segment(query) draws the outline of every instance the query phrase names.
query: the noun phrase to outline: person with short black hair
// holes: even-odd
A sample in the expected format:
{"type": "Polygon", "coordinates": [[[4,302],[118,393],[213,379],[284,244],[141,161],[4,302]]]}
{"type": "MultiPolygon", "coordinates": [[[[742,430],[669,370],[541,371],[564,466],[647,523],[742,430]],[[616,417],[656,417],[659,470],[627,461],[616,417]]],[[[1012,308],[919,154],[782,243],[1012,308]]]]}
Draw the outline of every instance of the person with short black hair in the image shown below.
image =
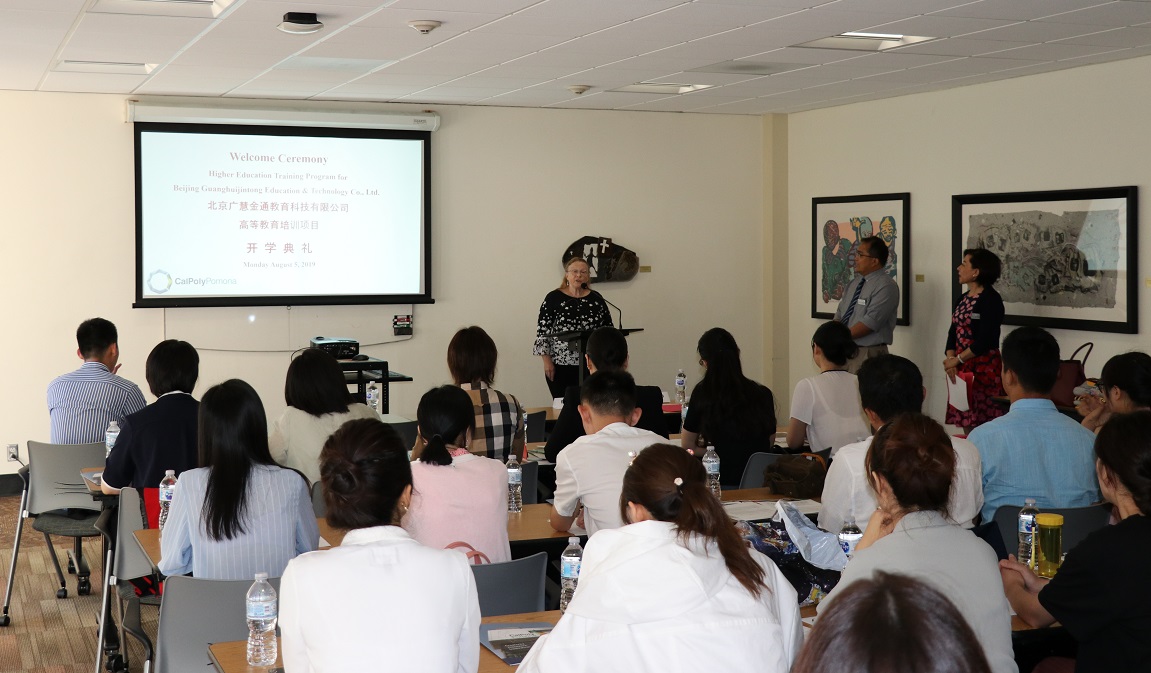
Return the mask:
{"type": "Polygon", "coordinates": [[[972,628],[994,673],[1017,673],[1012,647],[1010,617],[1006,599],[999,589],[998,561],[992,548],[968,530],[964,530],[949,519],[947,509],[955,474],[956,456],[949,437],[937,422],[919,413],[905,413],[885,424],[876,434],[866,455],[866,470],[878,504],[851,561],[847,565],[838,584],[818,606],[820,616],[828,612],[856,580],[872,578],[876,571],[903,573],[924,580],[951,600],[972,628]]]}
{"type": "Polygon", "coordinates": [[[959,283],[968,289],[956,304],[947,337],[943,367],[950,380],[955,383],[958,373],[969,374],[973,377],[968,384],[969,410],[961,411],[949,404],[946,410],[946,423],[962,427],[966,433],[986,422],[1002,416],[1005,412],[993,398],[1004,395],[1002,383],[1002,362],[999,349],[1000,331],[1004,316],[1003,300],[993,286],[1000,274],[1001,262],[995,254],[983,248],[964,249],[962,261],[957,269],[959,283]]]}
{"type": "MultiPolygon", "coordinates": [[[[904,357],[888,354],[864,361],[858,376],[861,403],[873,430],[878,431],[902,413],[920,413],[925,395],[921,373],[914,363],[904,357]]],[[[819,526],[831,532],[838,533],[847,519],[852,518],[865,532],[876,506],[875,493],[870,485],[865,461],[868,449],[874,438],[869,437],[841,448],[829,466],[821,499],[819,526]]],[[[950,519],[965,528],[971,528],[983,504],[982,473],[978,449],[966,439],[949,437],[955,455],[956,469],[947,510],[950,519]]]]}
{"type": "Polygon", "coordinates": [[[1040,509],[1082,507],[1099,501],[1100,495],[1094,468],[1092,448],[1094,435],[1078,423],[1059,412],[1049,397],[1058,376],[1060,358],[1059,345],[1052,335],[1039,327],[1023,326],[1006,335],[1002,345],[1003,383],[1011,404],[1008,414],[973,429],[968,438],[979,450],[982,462],[984,503],[981,514],[984,521],[990,521],[999,506],[1022,506],[1025,498],[1034,497],[1040,509]]]}
{"type": "Polygon", "coordinates": [[[880,671],[891,673],[992,673],[976,634],[950,599],[927,582],[911,576],[876,570],[872,578],[858,579],[838,593],[834,606],[822,612],[806,641],[791,673],[870,673],[880,671]]]}
{"type": "Polygon", "coordinates": [[[1104,500],[1112,504],[1119,523],[1096,530],[1069,551],[1053,579],[1041,579],[1012,556],[1000,563],[1002,583],[1012,607],[1026,623],[1038,628],[1058,622],[1079,644],[1075,671],[1082,673],[1105,673],[1146,670],[1151,653],[1151,585],[1143,580],[1151,547],[1151,411],[1144,410],[1116,415],[1101,427],[1094,444],[1096,469],[1104,500]]]}
{"type": "Polygon", "coordinates": [[[720,468],[721,485],[734,487],[739,484],[750,456],[771,446],[776,429],[776,413],[774,397],[770,389],[743,374],[739,348],[733,336],[725,329],[717,327],[708,330],[698,339],[697,350],[705,373],[699,383],[693,388],[681,435],[681,447],[696,450],[712,445],[721,459],[720,468]]]}
{"type": "Polygon", "coordinates": [[[76,332],[78,346],[77,355],[84,362],[78,370],[56,377],[47,388],[47,401],[50,417],[50,442],[57,444],[77,444],[102,442],[112,420],[122,425],[126,417],[145,407],[145,398],[137,385],[117,375],[119,368],[118,334],[114,324],[104,318],[92,318],[81,323],[76,332]]]}
{"type": "Polygon", "coordinates": [[[1111,357],[1104,366],[1098,381],[1099,396],[1083,395],[1075,406],[1084,417],[1080,425],[1096,433],[1110,418],[1113,414],[1126,413],[1142,410],[1151,410],[1151,356],[1142,352],[1128,352],[1111,357]]]}
{"type": "Polygon", "coordinates": [[[138,489],[158,487],[167,469],[174,470],[177,477],[185,471],[197,467],[197,425],[199,402],[191,396],[198,377],[199,356],[194,347],[185,341],[165,340],[156,345],[147,358],[145,371],[151,393],[157,398],[154,403],[126,417],[116,442],[107,458],[101,481],[102,492],[115,495],[123,487],[130,486],[138,489]]]}
{"type": "Polygon", "coordinates": [[[617,508],[627,525],[618,529],[602,531],[589,539],[581,562],[579,588],[553,631],[536,642],[519,668],[524,673],[592,673],[626,670],[630,673],[663,673],[667,671],[755,671],[759,673],[787,673],[803,640],[795,591],[772,561],[748,547],[707,485],[706,473],[700,461],[675,445],[655,444],[643,450],[626,470],[617,508]]]}
{"type": "Polygon", "coordinates": [[[386,670],[473,673],[478,670],[480,613],[474,577],[463,553],[423,546],[398,525],[412,502],[413,482],[405,446],[392,428],[376,419],[360,419],[347,422],[326,441],[320,456],[320,469],[329,526],[348,531],[338,547],[298,556],[289,563],[281,581],[279,621],[285,671],[355,671],[386,670]]]}
{"type": "Polygon", "coordinates": [[[352,401],[343,372],[332,355],[318,348],[306,348],[293,359],[288,368],[285,383],[285,400],[287,407],[274,424],[268,440],[271,453],[279,463],[303,473],[311,484],[319,480],[319,453],[328,437],[347,421],[361,418],[378,419],[379,415],[367,405],[352,401]]]}
{"type": "Polygon", "coordinates": [[[266,572],[271,577],[280,577],[290,558],[318,547],[319,533],[306,479],[299,472],[276,465],[268,448],[267,421],[259,396],[248,383],[234,378],[212,387],[202,397],[198,425],[199,467],[185,472],[180,478],[161,539],[161,559],[156,569],[167,576],[190,573],[204,579],[250,580],[256,572],[266,572]]]}
{"type": "Polygon", "coordinates": [[[472,401],[467,392],[455,386],[445,385],[430,390],[423,395],[417,408],[419,457],[411,466],[414,488],[411,504],[401,524],[415,540],[429,547],[445,548],[454,543],[465,543],[494,562],[511,561],[507,527],[508,517],[508,475],[506,467],[499,461],[470,451],[469,444],[474,438],[474,417],[472,401]]]}
{"type": "MultiPolygon", "coordinates": [[[[447,362],[454,384],[467,392],[474,406],[475,426],[468,449],[473,453],[506,462],[512,452],[522,461],[525,456],[525,431],[523,418],[524,408],[515,397],[492,388],[495,376],[498,353],[494,340],[479,326],[470,326],[458,330],[448,345],[447,362]]],[[[412,458],[419,458],[418,447],[412,458]]]]}
{"type": "Polygon", "coordinates": [[[803,379],[797,383],[793,393],[790,418],[787,434],[787,446],[793,449],[803,447],[806,440],[812,451],[830,450],[833,459],[841,446],[863,439],[868,433],[863,418],[856,376],[846,370],[847,361],[859,351],[848,328],[840,322],[828,321],[817,328],[812,339],[812,359],[821,372],[816,376],[803,379]]]}
{"type": "Polygon", "coordinates": [[[556,461],[556,486],[550,524],[556,531],[567,531],[581,517],[589,536],[601,529],[623,526],[618,507],[622,478],[633,458],[648,446],[664,439],[653,432],[634,427],[640,412],[635,406],[636,385],[631,375],[621,370],[603,370],[589,376],[581,387],[581,403],[578,407],[586,434],[561,451],[556,461]]]}
{"type": "MultiPolygon", "coordinates": [[[[623,332],[613,327],[599,327],[589,336],[585,358],[590,374],[602,370],[627,370],[630,359],[627,340],[623,332]]],[[[580,390],[578,386],[570,386],[565,393],[563,404],[555,423],[548,435],[544,450],[546,459],[554,463],[560,451],[585,434],[578,410],[580,399],[580,390]]],[[[662,407],[663,401],[661,390],[656,386],[636,386],[636,406],[642,411],[635,427],[648,430],[666,438],[669,434],[662,407]]]]}
{"type": "Polygon", "coordinates": [[[900,300],[900,288],[885,269],[888,257],[888,247],[880,237],[869,236],[860,240],[854,252],[855,275],[845,288],[833,318],[846,325],[859,348],[858,352],[848,360],[847,370],[855,374],[864,360],[886,353],[893,340],[900,300]]]}

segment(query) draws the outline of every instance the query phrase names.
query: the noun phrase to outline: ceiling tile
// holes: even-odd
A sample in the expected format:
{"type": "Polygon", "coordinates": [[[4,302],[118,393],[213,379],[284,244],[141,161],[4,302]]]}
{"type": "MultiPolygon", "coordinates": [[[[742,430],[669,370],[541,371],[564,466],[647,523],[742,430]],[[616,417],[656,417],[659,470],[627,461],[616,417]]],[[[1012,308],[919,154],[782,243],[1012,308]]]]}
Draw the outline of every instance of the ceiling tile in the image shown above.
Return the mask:
{"type": "Polygon", "coordinates": [[[1115,47],[1078,45],[1062,43],[1047,43],[1012,49],[992,54],[998,57],[1046,61],[1056,61],[1081,57],[1104,52],[1113,51],[1115,47]]]}
{"type": "Polygon", "coordinates": [[[983,0],[959,5],[953,8],[937,12],[938,15],[1021,21],[1036,19],[1042,16],[1104,4],[1113,0],[983,0]]]}
{"type": "Polygon", "coordinates": [[[970,18],[931,15],[915,17],[877,26],[872,29],[876,32],[935,37],[955,37],[983,30],[1010,25],[1017,22],[1006,20],[970,18]]]}
{"type": "Polygon", "coordinates": [[[892,50],[888,53],[932,54],[937,55],[964,56],[974,56],[1010,48],[1030,45],[1032,42],[1014,42],[995,40],[985,40],[965,38],[951,38],[949,39],[937,40],[892,50]]]}
{"type": "Polygon", "coordinates": [[[146,80],[146,75],[119,75],[98,73],[49,72],[44,77],[40,90],[45,91],[130,94],[138,86],[146,80]]]}
{"type": "Polygon", "coordinates": [[[926,14],[962,5],[970,2],[972,0],[839,0],[830,4],[821,5],[823,8],[841,10],[870,11],[901,13],[908,15],[926,14]]]}
{"type": "Polygon", "coordinates": [[[1108,26],[1094,26],[1079,24],[1065,24],[1036,21],[1030,21],[974,33],[967,36],[977,39],[1019,41],[1039,43],[1056,40],[1087,34],[1104,30],[1108,26]]]}
{"type": "Polygon", "coordinates": [[[1074,37],[1054,42],[1054,44],[1076,44],[1092,46],[1129,47],[1151,45],[1151,25],[1143,25],[1109,30],[1097,33],[1074,37]]]}
{"type": "Polygon", "coordinates": [[[1070,23],[1114,27],[1122,27],[1151,22],[1151,2],[1137,2],[1119,1],[1084,9],[1046,16],[1043,21],[1059,23],[1070,23]]]}

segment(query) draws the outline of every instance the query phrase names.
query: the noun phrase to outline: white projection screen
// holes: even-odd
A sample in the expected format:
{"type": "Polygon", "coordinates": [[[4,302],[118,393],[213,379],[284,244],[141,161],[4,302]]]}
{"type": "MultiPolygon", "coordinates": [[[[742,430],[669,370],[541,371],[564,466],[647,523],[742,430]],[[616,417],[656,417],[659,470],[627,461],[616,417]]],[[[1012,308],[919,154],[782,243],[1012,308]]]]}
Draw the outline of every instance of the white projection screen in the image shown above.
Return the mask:
{"type": "Polygon", "coordinates": [[[431,303],[430,234],[430,131],[135,122],[136,236],[136,307],[263,306],[431,303]]]}

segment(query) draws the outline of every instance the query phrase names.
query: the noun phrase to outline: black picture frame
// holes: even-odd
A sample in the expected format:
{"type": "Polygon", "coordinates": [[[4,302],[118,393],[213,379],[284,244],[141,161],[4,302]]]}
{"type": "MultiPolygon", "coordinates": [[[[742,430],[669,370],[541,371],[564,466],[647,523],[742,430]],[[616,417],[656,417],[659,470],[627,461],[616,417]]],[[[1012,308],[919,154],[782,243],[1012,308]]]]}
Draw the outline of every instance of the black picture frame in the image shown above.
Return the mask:
{"type": "Polygon", "coordinates": [[[812,273],[811,318],[832,320],[844,289],[854,276],[853,251],[858,238],[867,233],[864,219],[871,224],[873,235],[878,235],[890,245],[888,267],[900,291],[900,301],[896,325],[910,326],[910,219],[911,197],[909,192],[895,193],[812,198],[812,273]],[[833,223],[835,232],[839,237],[833,246],[829,240],[833,223]],[[844,240],[848,242],[849,248],[842,248],[844,240]],[[840,269],[846,264],[846,271],[840,269]]]}
{"type": "MultiPolygon", "coordinates": [[[[965,248],[986,247],[1000,256],[1004,271],[995,286],[1003,298],[1006,311],[1004,323],[1062,329],[1133,334],[1138,332],[1138,193],[1136,186],[962,195],[953,196],[953,252],[957,261],[965,248]]],[[[957,285],[954,297],[957,302],[963,289],[957,285]]]]}

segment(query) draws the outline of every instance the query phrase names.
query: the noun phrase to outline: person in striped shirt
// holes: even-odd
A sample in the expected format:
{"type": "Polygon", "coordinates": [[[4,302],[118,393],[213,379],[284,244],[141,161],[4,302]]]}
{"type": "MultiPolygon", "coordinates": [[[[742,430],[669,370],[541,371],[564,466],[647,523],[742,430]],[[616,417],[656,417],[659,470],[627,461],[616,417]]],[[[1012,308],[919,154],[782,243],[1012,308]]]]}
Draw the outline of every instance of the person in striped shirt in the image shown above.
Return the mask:
{"type": "Polygon", "coordinates": [[[123,423],[126,416],[144,408],[145,400],[140,388],[135,384],[117,375],[119,354],[117,329],[113,323],[103,318],[92,318],[81,323],[77,331],[78,355],[84,362],[78,370],[59,376],[47,388],[47,400],[50,416],[50,442],[57,444],[79,444],[103,441],[110,422],[123,423]]]}

